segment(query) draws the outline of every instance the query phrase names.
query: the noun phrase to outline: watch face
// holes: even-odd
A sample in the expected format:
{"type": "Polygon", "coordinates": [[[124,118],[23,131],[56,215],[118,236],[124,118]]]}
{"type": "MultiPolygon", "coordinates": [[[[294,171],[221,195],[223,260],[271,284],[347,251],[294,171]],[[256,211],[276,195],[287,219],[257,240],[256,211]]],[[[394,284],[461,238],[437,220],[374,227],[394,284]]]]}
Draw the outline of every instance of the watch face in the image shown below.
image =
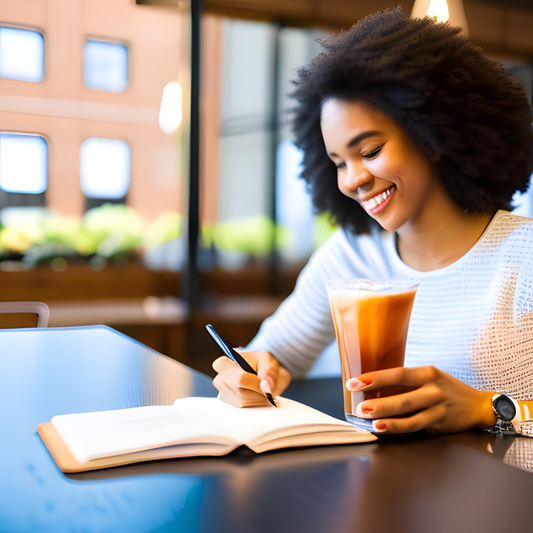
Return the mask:
{"type": "Polygon", "coordinates": [[[503,421],[512,421],[516,414],[516,409],[514,404],[507,396],[501,395],[495,400],[493,404],[496,411],[503,421]]]}

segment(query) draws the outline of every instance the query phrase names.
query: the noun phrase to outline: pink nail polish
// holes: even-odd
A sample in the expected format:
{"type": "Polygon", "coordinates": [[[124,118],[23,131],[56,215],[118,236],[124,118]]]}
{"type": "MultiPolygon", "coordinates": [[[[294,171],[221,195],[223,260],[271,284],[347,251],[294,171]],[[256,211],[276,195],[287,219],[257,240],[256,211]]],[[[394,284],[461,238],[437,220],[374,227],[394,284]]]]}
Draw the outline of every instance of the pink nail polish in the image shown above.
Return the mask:
{"type": "Polygon", "coordinates": [[[269,382],[265,379],[260,382],[260,386],[261,390],[265,393],[272,393],[271,386],[269,382]]]}
{"type": "Polygon", "coordinates": [[[378,432],[385,431],[387,427],[385,422],[384,422],[380,420],[376,420],[378,421],[373,421],[373,427],[374,431],[378,432]]]}
{"type": "Polygon", "coordinates": [[[355,392],[356,392],[362,389],[367,386],[367,384],[355,378],[351,378],[346,382],[346,386],[350,391],[355,392]]]}
{"type": "Polygon", "coordinates": [[[361,403],[356,406],[356,408],[355,412],[356,416],[363,418],[368,418],[373,411],[372,407],[366,406],[362,403],[361,403]]]}

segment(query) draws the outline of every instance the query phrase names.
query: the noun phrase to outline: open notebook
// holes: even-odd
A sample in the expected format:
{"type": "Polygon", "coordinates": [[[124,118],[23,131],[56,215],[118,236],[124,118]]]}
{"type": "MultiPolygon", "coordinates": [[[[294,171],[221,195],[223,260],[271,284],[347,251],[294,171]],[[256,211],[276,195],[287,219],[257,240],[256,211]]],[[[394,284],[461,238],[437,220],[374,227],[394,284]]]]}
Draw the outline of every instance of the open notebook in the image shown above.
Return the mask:
{"type": "Polygon", "coordinates": [[[190,397],[176,400],[172,406],[151,406],[119,410],[54,416],[52,421],[38,426],[39,433],[62,472],[79,472],[151,460],[197,456],[218,456],[226,454],[243,444],[257,453],[281,448],[365,442],[376,440],[374,435],[302,404],[285,398],[276,398],[279,408],[269,407],[239,409],[215,398],[190,397]]]}

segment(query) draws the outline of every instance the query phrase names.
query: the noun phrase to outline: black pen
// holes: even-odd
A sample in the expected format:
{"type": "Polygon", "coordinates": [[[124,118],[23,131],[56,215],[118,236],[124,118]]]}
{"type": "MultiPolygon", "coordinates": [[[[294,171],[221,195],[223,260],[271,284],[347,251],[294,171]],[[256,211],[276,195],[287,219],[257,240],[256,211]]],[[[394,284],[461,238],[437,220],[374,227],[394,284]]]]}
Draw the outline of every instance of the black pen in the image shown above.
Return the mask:
{"type": "MultiPolygon", "coordinates": [[[[257,375],[257,373],[241,355],[235,350],[228,345],[222,339],[210,324],[206,325],[207,330],[222,350],[224,354],[239,366],[244,371],[252,374],[257,375]]],[[[277,406],[271,393],[265,393],[266,396],[270,403],[275,407],[277,406]]]]}

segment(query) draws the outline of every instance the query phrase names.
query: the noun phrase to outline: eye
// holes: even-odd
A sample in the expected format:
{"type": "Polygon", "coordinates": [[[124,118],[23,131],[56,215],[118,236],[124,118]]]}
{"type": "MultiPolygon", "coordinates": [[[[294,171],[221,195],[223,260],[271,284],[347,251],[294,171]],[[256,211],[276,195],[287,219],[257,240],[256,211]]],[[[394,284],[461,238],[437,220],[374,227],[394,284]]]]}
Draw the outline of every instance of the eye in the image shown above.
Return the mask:
{"type": "Polygon", "coordinates": [[[365,154],[361,154],[362,157],[366,159],[371,159],[378,155],[382,149],[384,147],[382,146],[369,153],[365,154]]]}
{"type": "Polygon", "coordinates": [[[337,169],[342,169],[346,167],[346,163],[342,162],[344,163],[341,163],[337,165],[336,166],[337,169]]]}

